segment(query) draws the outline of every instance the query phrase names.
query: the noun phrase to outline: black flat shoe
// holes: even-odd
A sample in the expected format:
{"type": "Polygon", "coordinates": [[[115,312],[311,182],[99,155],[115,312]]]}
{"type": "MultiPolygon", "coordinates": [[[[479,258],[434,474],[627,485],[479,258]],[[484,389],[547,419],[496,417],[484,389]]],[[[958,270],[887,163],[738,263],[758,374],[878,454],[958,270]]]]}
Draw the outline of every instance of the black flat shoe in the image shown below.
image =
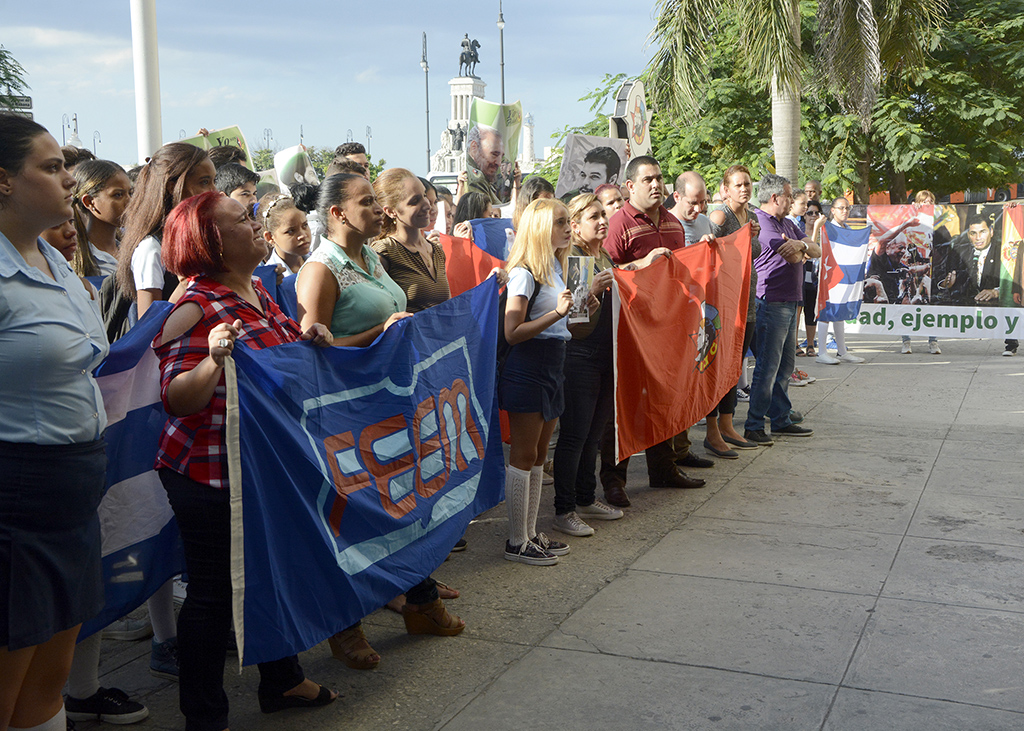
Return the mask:
{"type": "Polygon", "coordinates": [[[739,455],[736,451],[730,449],[724,450],[719,450],[712,446],[709,440],[705,439],[703,445],[706,451],[722,459],[738,459],[739,455]]]}
{"type": "Polygon", "coordinates": [[[319,684],[320,689],[316,698],[310,699],[295,695],[265,696],[259,696],[259,704],[262,712],[267,714],[293,708],[309,708],[323,706],[330,704],[340,696],[334,696],[331,691],[319,684]]]}

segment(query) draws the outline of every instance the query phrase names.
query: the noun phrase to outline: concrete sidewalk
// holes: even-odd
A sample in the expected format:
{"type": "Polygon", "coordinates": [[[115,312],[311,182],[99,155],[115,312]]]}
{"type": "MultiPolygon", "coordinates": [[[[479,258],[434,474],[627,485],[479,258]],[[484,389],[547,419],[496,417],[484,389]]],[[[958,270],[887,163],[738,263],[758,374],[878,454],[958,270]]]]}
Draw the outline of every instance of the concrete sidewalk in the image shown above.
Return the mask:
{"type": "MultiPolygon", "coordinates": [[[[866,364],[826,366],[798,357],[798,366],[819,380],[790,394],[816,433],[811,439],[782,438],[773,446],[691,473],[708,479],[707,488],[691,491],[650,490],[642,458],[631,461],[629,491],[634,503],[623,520],[596,525],[595,537],[567,539],[573,550],[555,568],[530,567],[503,561],[504,507],[484,515],[468,530],[469,550],[451,557],[434,575],[464,593],[448,605],[469,624],[459,638],[409,637],[399,616],[382,609],[365,620],[367,635],[384,660],[376,671],[351,671],[332,658],[325,643],[301,656],[308,677],[339,689],[345,697],[326,709],[262,716],[256,707],[256,669],[226,673],[234,729],[524,729],[949,729],[1024,728],[1024,491],[1020,475],[1023,461],[1024,357],[1003,358],[1001,341],[942,341],[943,355],[899,355],[899,338],[848,337],[866,364]]],[[[101,683],[126,689],[150,707],[152,716],[139,727],[181,729],[176,686],[147,675],[149,642],[105,642],[101,683]]],[[[551,488],[546,486],[540,523],[548,531],[552,514],[551,488]]],[[[700,446],[704,429],[696,427],[690,439],[700,446]]]]}

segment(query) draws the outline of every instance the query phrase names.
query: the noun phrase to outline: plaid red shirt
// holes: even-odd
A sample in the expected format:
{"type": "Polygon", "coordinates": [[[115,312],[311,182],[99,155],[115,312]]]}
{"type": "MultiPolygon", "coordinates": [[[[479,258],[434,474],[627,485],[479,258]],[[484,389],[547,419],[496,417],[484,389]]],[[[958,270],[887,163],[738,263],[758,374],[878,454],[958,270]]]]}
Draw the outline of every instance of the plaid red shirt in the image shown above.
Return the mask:
{"type": "MultiPolygon", "coordinates": [[[[299,325],[284,315],[259,281],[254,280],[253,284],[264,312],[259,311],[227,287],[207,277],[196,277],[190,284],[186,293],[174,308],[190,302],[199,305],[203,312],[202,319],[191,330],[175,340],[159,345],[163,332],[154,340],[153,347],[161,363],[161,396],[166,409],[168,387],[173,378],[194,368],[209,354],[208,334],[220,323],[233,323],[236,319],[244,322],[237,340],[255,350],[296,341],[301,333],[299,325]]],[[[223,372],[208,406],[195,413],[182,417],[169,417],[162,434],[157,453],[156,468],[169,468],[197,482],[219,489],[228,488],[228,470],[225,437],[226,396],[225,380],[223,372]]]]}

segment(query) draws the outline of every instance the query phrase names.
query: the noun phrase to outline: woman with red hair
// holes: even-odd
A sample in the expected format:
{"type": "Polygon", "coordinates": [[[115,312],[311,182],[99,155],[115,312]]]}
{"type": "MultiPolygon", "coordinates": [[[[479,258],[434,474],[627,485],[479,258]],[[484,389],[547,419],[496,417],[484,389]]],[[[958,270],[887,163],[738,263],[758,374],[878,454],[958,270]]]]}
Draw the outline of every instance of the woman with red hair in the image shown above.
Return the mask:
{"type": "MultiPolygon", "coordinates": [[[[237,339],[256,350],[302,339],[325,347],[333,342],[329,329],[316,322],[305,333],[281,311],[252,273],[266,255],[266,246],[258,224],[239,203],[217,192],[206,192],[183,201],[170,214],[164,229],[163,258],[168,271],[190,279],[188,289],[172,310],[153,346],[161,361],[161,396],[170,416],[164,428],[157,455],[157,468],[181,531],[189,577],[188,593],[178,619],[180,708],[186,717],[186,730],[217,731],[228,728],[228,700],[223,688],[223,675],[232,615],[231,605],[229,503],[225,431],[226,397],[223,366],[237,339]]],[[[337,694],[305,678],[296,656],[259,664],[261,679],[258,695],[262,712],[268,713],[287,708],[327,705],[337,694]]]]}

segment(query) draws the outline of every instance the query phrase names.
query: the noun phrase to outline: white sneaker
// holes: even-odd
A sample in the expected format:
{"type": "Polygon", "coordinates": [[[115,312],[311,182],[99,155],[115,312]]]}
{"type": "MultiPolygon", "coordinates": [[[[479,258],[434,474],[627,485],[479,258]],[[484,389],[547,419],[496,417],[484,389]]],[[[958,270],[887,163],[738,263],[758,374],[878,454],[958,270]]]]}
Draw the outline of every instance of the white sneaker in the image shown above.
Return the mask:
{"type": "Polygon", "coordinates": [[[928,345],[930,355],[931,354],[941,354],[941,350],[937,342],[931,340],[928,345]]]}
{"type": "Polygon", "coordinates": [[[591,505],[583,506],[577,506],[576,513],[587,517],[591,519],[602,520],[616,520],[624,517],[624,511],[595,500],[591,505]]]}
{"type": "Polygon", "coordinates": [[[802,387],[807,385],[807,382],[799,378],[796,374],[791,374],[789,384],[792,387],[802,387]]]}
{"type": "Polygon", "coordinates": [[[1015,348],[1013,349],[1007,349],[1003,351],[1002,356],[1009,357],[1016,355],[1016,350],[1015,348]]]}
{"type": "Polygon", "coordinates": [[[552,525],[553,529],[568,535],[580,537],[592,536],[596,532],[593,528],[580,519],[576,512],[570,512],[563,515],[555,515],[552,525]]]}
{"type": "Polygon", "coordinates": [[[847,352],[847,353],[839,357],[839,361],[846,363],[855,364],[864,363],[865,359],[847,352]]]}
{"type": "Polygon", "coordinates": [[[912,354],[912,349],[910,341],[906,341],[902,343],[901,354],[912,354]]]}
{"type": "Polygon", "coordinates": [[[835,365],[841,363],[840,359],[834,357],[828,354],[824,351],[819,351],[819,353],[816,357],[815,361],[822,364],[835,365]]]}

